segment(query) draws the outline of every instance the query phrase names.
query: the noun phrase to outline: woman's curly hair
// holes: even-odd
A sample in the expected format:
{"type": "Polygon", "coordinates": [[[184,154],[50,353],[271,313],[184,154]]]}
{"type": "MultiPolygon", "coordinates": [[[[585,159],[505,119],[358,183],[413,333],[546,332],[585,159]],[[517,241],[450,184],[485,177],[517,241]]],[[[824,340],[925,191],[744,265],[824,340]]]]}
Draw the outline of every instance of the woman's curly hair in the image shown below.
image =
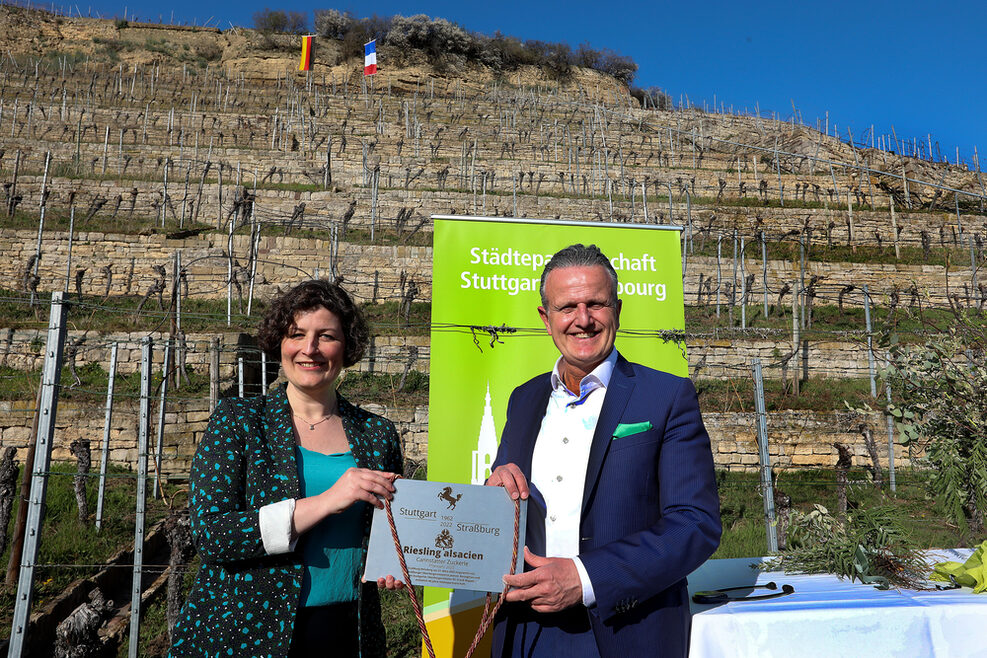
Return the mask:
{"type": "Polygon", "coordinates": [[[339,284],[319,279],[304,282],[285,292],[281,292],[271,301],[258,329],[257,339],[260,347],[268,357],[274,360],[280,360],[282,339],[286,337],[294,322],[297,314],[323,307],[338,317],[342,326],[344,337],[344,367],[349,367],[360,361],[369,343],[370,331],[363,314],[347,292],[339,284]]]}

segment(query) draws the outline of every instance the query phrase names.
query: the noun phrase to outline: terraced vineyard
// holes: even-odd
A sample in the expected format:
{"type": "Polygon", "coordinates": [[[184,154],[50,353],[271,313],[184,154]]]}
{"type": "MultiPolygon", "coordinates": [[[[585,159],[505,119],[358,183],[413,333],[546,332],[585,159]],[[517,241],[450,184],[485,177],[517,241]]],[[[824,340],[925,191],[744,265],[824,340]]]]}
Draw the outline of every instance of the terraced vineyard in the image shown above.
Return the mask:
{"type": "MultiPolygon", "coordinates": [[[[563,84],[527,68],[500,78],[479,68],[451,76],[425,67],[387,69],[368,83],[353,60],[296,74],[288,46],[242,30],[184,29],[68,18],[1,7],[0,30],[19,35],[0,65],[0,171],[6,208],[0,212],[0,444],[26,458],[52,291],[65,291],[70,298],[68,346],[53,458],[69,460],[72,441],[109,436],[109,460],[133,468],[137,459],[138,373],[142,338],[154,338],[153,369],[171,368],[161,421],[162,476],[182,481],[212,403],[219,395],[255,392],[277,376],[255,349],[250,333],[267,296],[279,287],[314,276],[340,277],[365,305],[377,333],[370,355],[344,382],[355,398],[397,420],[409,461],[423,461],[427,447],[431,214],[454,214],[682,225],[687,326],[683,337],[720,468],[749,471],[757,467],[751,359],[765,363],[771,459],[776,468],[833,467],[839,457],[834,441],[851,447],[854,466],[888,465],[888,429],[882,413],[848,412],[846,405],[880,407],[870,384],[883,356],[867,337],[894,324],[906,339],[917,341],[958,312],[980,314],[984,304],[985,188],[979,168],[902,155],[903,143],[873,134],[847,140],[793,118],[643,108],[619,82],[581,69],[563,84]],[[120,379],[112,422],[104,424],[104,400],[110,371],[120,379]]],[[[908,467],[916,456],[895,437],[897,466],[908,467]]],[[[316,39],[325,53],[339,48],[329,40],[316,39]]]]}

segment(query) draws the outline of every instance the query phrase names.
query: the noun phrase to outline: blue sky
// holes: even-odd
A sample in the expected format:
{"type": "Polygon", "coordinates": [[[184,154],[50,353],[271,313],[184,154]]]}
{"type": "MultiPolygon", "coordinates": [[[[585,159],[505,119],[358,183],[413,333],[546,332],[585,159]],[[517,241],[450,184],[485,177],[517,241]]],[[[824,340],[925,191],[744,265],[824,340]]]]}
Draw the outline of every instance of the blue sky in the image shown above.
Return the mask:
{"type": "Polygon", "coordinates": [[[358,16],[422,13],[455,21],[467,29],[490,34],[496,30],[524,39],[567,42],[574,47],[583,42],[631,56],[640,66],[635,85],[660,87],[676,99],[687,94],[692,103],[712,105],[713,98],[737,109],[758,104],[763,114],[774,110],[787,119],[794,104],[809,125],[829,112],[831,131],[835,124],[846,139],[848,126],[859,141],[874,125],[877,135],[895,130],[899,138],[933,139],[952,162],[959,146],[961,159],[971,163],[975,144],[980,152],[982,169],[987,168],[987,4],[981,0],[926,2],[903,0],[896,2],[731,2],[715,0],[670,3],[656,0],[614,3],[573,0],[564,4],[528,2],[396,1],[290,4],[256,1],[198,3],[187,0],[174,0],[169,4],[124,1],[125,5],[100,2],[78,7],[108,16],[137,13],[139,17],[177,21],[220,26],[252,25],[252,13],[266,6],[309,13],[318,7],[348,10],[358,16]]]}

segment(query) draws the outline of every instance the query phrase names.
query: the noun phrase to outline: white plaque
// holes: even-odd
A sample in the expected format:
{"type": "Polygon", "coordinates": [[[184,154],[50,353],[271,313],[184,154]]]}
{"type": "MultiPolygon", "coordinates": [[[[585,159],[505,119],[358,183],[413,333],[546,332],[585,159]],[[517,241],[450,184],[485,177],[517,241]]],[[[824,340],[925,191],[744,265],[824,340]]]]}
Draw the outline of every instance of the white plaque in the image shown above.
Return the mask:
{"type": "MultiPolygon", "coordinates": [[[[514,547],[515,504],[503,487],[469,485],[399,479],[394,483],[396,491],[390,505],[412,584],[495,592],[503,591],[503,575],[511,572],[511,558],[514,547]]],[[[401,569],[385,510],[375,509],[364,576],[369,581],[390,575],[403,581],[401,569]]],[[[521,501],[520,507],[517,570],[522,569],[527,501],[521,501]]]]}

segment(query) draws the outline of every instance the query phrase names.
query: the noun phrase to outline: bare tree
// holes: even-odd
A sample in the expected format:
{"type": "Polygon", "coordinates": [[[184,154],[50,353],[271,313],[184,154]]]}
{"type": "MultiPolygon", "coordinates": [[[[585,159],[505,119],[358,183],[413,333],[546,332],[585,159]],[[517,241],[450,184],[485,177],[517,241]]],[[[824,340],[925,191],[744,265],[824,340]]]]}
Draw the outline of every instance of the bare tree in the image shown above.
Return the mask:
{"type": "Polygon", "coordinates": [[[86,215],[82,223],[87,223],[104,207],[108,200],[107,199],[97,195],[91,202],[86,215]]]}
{"type": "Polygon", "coordinates": [[[849,284],[842,287],[838,295],[838,304],[839,314],[842,318],[844,310],[843,308],[844,300],[845,296],[854,290],[855,290],[855,285],[849,284]]]}
{"type": "Polygon", "coordinates": [[[401,282],[402,296],[400,311],[402,318],[402,327],[407,327],[410,322],[410,315],[413,302],[420,292],[417,284],[413,277],[407,277],[407,285],[405,285],[405,273],[402,272],[401,282]]]}
{"type": "Polygon", "coordinates": [[[791,286],[787,281],[782,287],[779,292],[775,308],[782,313],[784,313],[784,309],[782,305],[783,297],[791,291],[791,286]]]}
{"type": "Polygon", "coordinates": [[[306,203],[304,202],[299,202],[294,208],[292,214],[287,221],[284,228],[284,235],[287,235],[297,222],[300,226],[303,220],[306,203]]]}
{"type": "Polygon", "coordinates": [[[355,199],[350,202],[350,204],[348,208],[343,215],[341,223],[342,225],[342,230],[340,236],[342,238],[345,234],[349,223],[355,214],[355,210],[357,203],[355,199]]]}
{"type": "Polygon", "coordinates": [[[5,550],[7,539],[7,533],[16,487],[18,470],[15,458],[16,450],[12,445],[3,449],[2,457],[0,457],[0,555],[5,550]]]}
{"type": "Polygon", "coordinates": [[[866,423],[860,422],[857,427],[858,431],[862,436],[870,458],[871,464],[867,467],[871,474],[875,485],[879,490],[883,485],[883,477],[880,465],[876,443],[874,439],[873,434],[866,423]]]}
{"type": "Polygon", "coordinates": [[[169,640],[177,621],[184,598],[182,590],[183,577],[188,568],[187,563],[194,554],[189,518],[187,511],[172,512],[165,523],[164,530],[170,551],[167,587],[167,617],[169,640]]]}
{"type": "Polygon", "coordinates": [[[139,318],[144,306],[152,296],[157,296],[159,310],[163,310],[163,295],[166,285],[166,272],[164,267],[160,265],[153,266],[159,277],[151,286],[142,298],[135,312],[134,319],[139,318]]]}
{"type": "Polygon", "coordinates": [[[846,445],[837,442],[832,445],[837,449],[839,456],[836,465],[837,491],[837,512],[840,517],[844,517],[847,510],[847,502],[848,472],[852,465],[852,457],[850,451],[846,445]]]}
{"type": "Polygon", "coordinates": [[[775,487],[773,495],[777,521],[777,540],[779,550],[784,550],[786,546],[787,534],[787,530],[789,523],[792,504],[791,496],[784,492],[779,488],[775,487]]]}
{"type": "Polygon", "coordinates": [[[82,297],[82,284],[87,268],[77,268],[74,279],[75,283],[75,287],[77,295],[78,300],[81,301],[82,297]]]}
{"type": "Polygon", "coordinates": [[[101,590],[97,587],[89,595],[90,602],[81,604],[57,626],[54,653],[55,658],[95,658],[104,654],[104,647],[98,632],[104,621],[114,610],[113,601],[105,599],[101,590]]]}
{"type": "Polygon", "coordinates": [[[87,477],[91,467],[91,459],[90,442],[87,438],[71,442],[70,451],[77,461],[77,475],[73,477],[73,481],[78,510],[78,516],[80,524],[87,524],[89,515],[89,511],[86,493],[87,477]]]}
{"type": "Polygon", "coordinates": [[[70,339],[65,349],[65,360],[69,368],[70,373],[74,380],[73,384],[68,388],[74,388],[82,383],[77,373],[77,367],[76,360],[80,345],[84,343],[87,335],[83,335],[70,339]]]}
{"type": "Polygon", "coordinates": [[[301,34],[307,30],[307,17],[305,13],[294,11],[273,10],[266,7],[253,14],[254,28],[263,33],[280,33],[301,34]]]}
{"type": "Polygon", "coordinates": [[[109,263],[100,269],[105,278],[106,284],[103,298],[104,303],[108,298],[110,294],[112,282],[112,263],[109,263]]]}

